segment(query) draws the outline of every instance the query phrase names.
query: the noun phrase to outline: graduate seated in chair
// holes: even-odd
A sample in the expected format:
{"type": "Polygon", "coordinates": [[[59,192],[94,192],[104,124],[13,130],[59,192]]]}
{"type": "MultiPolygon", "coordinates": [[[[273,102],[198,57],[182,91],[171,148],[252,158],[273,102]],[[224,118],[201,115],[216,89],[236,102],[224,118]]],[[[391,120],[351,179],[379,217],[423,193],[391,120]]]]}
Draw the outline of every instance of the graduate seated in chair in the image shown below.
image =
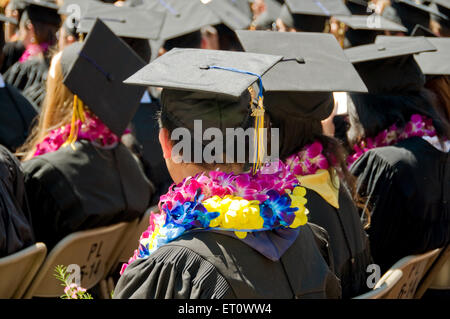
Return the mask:
{"type": "Polygon", "coordinates": [[[357,177],[357,186],[360,196],[366,199],[365,205],[371,212],[368,231],[374,261],[384,272],[396,262],[407,255],[418,254],[445,246],[450,241],[450,182],[450,127],[446,119],[438,114],[433,103],[431,92],[424,88],[425,77],[415,60],[413,54],[436,50],[425,38],[384,37],[377,37],[376,44],[351,48],[346,50],[347,55],[353,63],[369,89],[369,93],[351,93],[353,104],[349,105],[350,128],[348,132],[349,140],[354,147],[354,151],[349,158],[352,173],[357,177]]]}
{"type": "Polygon", "coordinates": [[[18,89],[31,101],[38,107],[41,107],[45,94],[45,83],[50,62],[51,49],[57,42],[56,34],[60,26],[61,19],[57,11],[57,5],[51,1],[24,0],[27,4],[19,22],[19,28],[20,40],[24,44],[25,49],[19,60],[10,67],[5,73],[5,81],[18,89]]]}
{"type": "Polygon", "coordinates": [[[302,187],[293,173],[278,159],[263,165],[261,134],[254,149],[249,145],[253,137],[240,139],[235,130],[262,134],[270,121],[264,118],[263,85],[259,78],[282,57],[254,53],[190,49],[173,49],[133,75],[124,83],[162,87],[160,123],[161,128],[159,137],[168,169],[175,183],[159,201],[160,214],[151,214],[149,229],[142,234],[138,249],[123,269],[114,294],[114,298],[167,298],[201,299],[220,298],[338,298],[341,294],[339,280],[333,273],[333,264],[326,231],[316,225],[307,223],[306,189],[302,187]],[[213,138],[215,147],[208,145],[213,138]],[[183,139],[176,141],[181,132],[183,139]],[[260,88],[251,86],[257,82],[260,88]]]}
{"type": "Polygon", "coordinates": [[[121,142],[121,136],[126,133],[126,129],[139,105],[144,89],[125,86],[122,81],[146,63],[124,42],[120,39],[104,24],[99,19],[84,42],[77,42],[67,47],[53,58],[47,83],[47,95],[39,123],[23,150],[25,154],[24,160],[25,184],[30,201],[33,223],[37,239],[52,247],[65,236],[73,232],[132,220],[144,214],[149,205],[153,191],[152,186],[144,174],[136,158],[121,142]]]}

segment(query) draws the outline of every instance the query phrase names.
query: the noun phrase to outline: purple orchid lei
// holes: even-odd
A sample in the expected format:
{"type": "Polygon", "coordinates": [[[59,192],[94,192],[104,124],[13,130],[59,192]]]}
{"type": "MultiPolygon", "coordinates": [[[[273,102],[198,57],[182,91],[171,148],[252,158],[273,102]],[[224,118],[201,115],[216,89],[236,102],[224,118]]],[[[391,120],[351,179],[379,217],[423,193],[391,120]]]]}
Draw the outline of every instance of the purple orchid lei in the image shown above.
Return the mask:
{"type": "Polygon", "coordinates": [[[306,223],[308,211],[304,206],[306,202],[305,196],[306,190],[301,186],[297,177],[316,173],[320,169],[328,169],[330,166],[324,155],[322,144],[317,141],[307,146],[300,152],[288,158],[286,162],[278,161],[265,164],[256,174],[248,173],[235,174],[222,172],[217,170],[187,178],[180,184],[171,186],[166,194],[161,196],[158,206],[161,213],[151,213],[148,229],[141,235],[139,246],[127,263],[123,265],[120,273],[122,274],[130,263],[138,259],[145,259],[158,248],[177,238],[187,231],[197,229],[215,229],[229,231],[234,231],[239,238],[244,238],[247,232],[261,231],[284,227],[296,228],[306,223]]]}
{"type": "Polygon", "coordinates": [[[410,121],[402,128],[398,128],[395,123],[387,129],[381,132],[374,138],[367,138],[353,146],[354,152],[346,159],[349,167],[365,153],[371,149],[381,147],[390,146],[411,137],[423,137],[425,136],[432,137],[436,136],[436,131],[433,125],[432,120],[424,116],[417,114],[412,115],[410,121]]]}
{"type": "MultiPolygon", "coordinates": [[[[83,139],[92,142],[96,142],[105,147],[117,144],[121,140],[118,136],[111,132],[109,128],[96,116],[87,110],[85,113],[86,119],[83,123],[78,119],[78,127],[80,127],[77,139],[83,139]]],[[[37,156],[56,151],[66,142],[69,136],[71,128],[71,124],[69,124],[51,131],[44,139],[44,140],[36,146],[36,150],[33,156],[37,156]]],[[[128,130],[124,132],[127,134],[128,130]]]]}

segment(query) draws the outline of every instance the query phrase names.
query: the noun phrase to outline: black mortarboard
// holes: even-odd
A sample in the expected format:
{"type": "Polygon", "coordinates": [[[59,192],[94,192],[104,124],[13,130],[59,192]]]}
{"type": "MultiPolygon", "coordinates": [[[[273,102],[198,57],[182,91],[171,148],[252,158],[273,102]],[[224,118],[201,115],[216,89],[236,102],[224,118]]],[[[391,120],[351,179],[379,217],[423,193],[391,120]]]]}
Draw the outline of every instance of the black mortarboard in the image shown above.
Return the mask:
{"type": "MultiPolygon", "coordinates": [[[[253,15],[250,5],[250,1],[248,0],[224,0],[226,1],[236,8],[243,14],[247,16],[248,18],[252,19],[253,15]]],[[[265,0],[266,3],[274,0],[265,0]]]]}
{"type": "Polygon", "coordinates": [[[350,44],[353,46],[374,43],[376,36],[381,34],[385,31],[400,32],[407,32],[408,30],[403,26],[395,22],[389,20],[379,15],[373,14],[371,15],[363,15],[341,16],[333,16],[338,20],[348,26],[346,36],[350,44]]]}
{"type": "Polygon", "coordinates": [[[427,39],[438,51],[423,52],[415,55],[415,59],[422,71],[426,75],[450,75],[450,38],[439,37],[428,37],[427,39]]]}
{"type": "Polygon", "coordinates": [[[327,19],[334,15],[350,15],[351,13],[341,0],[286,0],[285,4],[282,6],[279,17],[286,26],[294,28],[299,31],[316,32],[323,32],[327,19]]]}
{"type": "Polygon", "coordinates": [[[352,14],[361,15],[367,14],[372,12],[368,4],[368,0],[347,0],[346,5],[352,14]]]}
{"type": "Polygon", "coordinates": [[[79,42],[73,44],[64,49],[61,60],[64,79],[64,84],[87,105],[92,112],[96,114],[111,131],[117,135],[121,136],[133,117],[138,107],[145,88],[129,86],[122,83],[127,78],[145,65],[144,61],[122,40],[115,35],[101,20],[97,19],[92,29],[83,43],[79,42]]]}
{"type": "Polygon", "coordinates": [[[417,24],[421,25],[428,28],[430,23],[430,13],[441,17],[442,18],[447,18],[437,10],[433,8],[422,3],[419,3],[412,0],[391,0],[391,6],[386,8],[383,12],[383,16],[390,20],[398,22],[404,25],[408,30],[410,34],[417,24]]]}
{"type": "Polygon", "coordinates": [[[9,8],[12,10],[22,10],[26,7],[27,3],[26,4],[25,0],[10,0],[8,3],[9,8]]]}
{"type": "Polygon", "coordinates": [[[97,18],[101,19],[117,36],[130,38],[153,39],[158,39],[165,16],[165,14],[161,12],[157,12],[143,8],[127,7],[120,7],[110,4],[94,3],[90,3],[82,15],[76,31],[82,33],[88,33],[93,26],[97,18]]]}
{"type": "Polygon", "coordinates": [[[360,92],[367,92],[367,89],[352,64],[348,59],[334,36],[330,34],[305,32],[282,32],[284,33],[265,31],[237,31],[237,35],[246,51],[269,54],[282,55],[283,59],[267,72],[263,77],[265,91],[264,98],[265,104],[268,110],[277,111],[281,110],[295,117],[323,119],[330,115],[334,105],[332,92],[337,91],[360,92]]]}
{"type": "Polygon", "coordinates": [[[432,44],[423,37],[417,37],[377,36],[375,44],[364,45],[346,49],[345,53],[353,64],[368,88],[370,93],[380,94],[383,93],[395,93],[420,90],[423,87],[425,79],[424,75],[415,61],[413,55],[420,52],[435,51],[436,49],[432,44]]]}
{"type": "Polygon", "coordinates": [[[58,6],[55,1],[47,0],[48,1],[40,0],[24,0],[27,5],[25,8],[25,17],[27,17],[32,21],[37,21],[50,24],[57,25],[61,24],[61,18],[57,11],[59,7],[58,6]]]}
{"type": "Polygon", "coordinates": [[[166,13],[166,15],[159,38],[166,40],[176,38],[199,30],[203,27],[209,25],[215,25],[221,23],[221,19],[211,10],[199,0],[185,0],[181,1],[173,0],[147,0],[140,8],[144,7],[166,13]]]}
{"type": "Polygon", "coordinates": [[[421,25],[416,25],[412,31],[411,34],[411,36],[419,36],[434,37],[438,37],[430,29],[425,27],[421,25]]]}
{"type": "Polygon", "coordinates": [[[80,15],[84,14],[85,10],[86,10],[90,3],[97,3],[101,4],[102,3],[96,0],[63,0],[63,2],[59,8],[58,11],[59,14],[66,15],[71,14],[80,15]]]}
{"type": "Polygon", "coordinates": [[[273,24],[277,19],[280,15],[281,11],[281,4],[280,4],[274,0],[265,0],[266,8],[266,10],[259,15],[252,23],[252,24],[256,30],[262,30],[273,29],[273,24]]]}
{"type": "Polygon", "coordinates": [[[201,118],[203,129],[213,127],[222,129],[225,137],[225,128],[238,127],[244,123],[249,114],[251,99],[248,88],[256,82],[262,84],[259,80],[261,76],[283,57],[279,56],[242,52],[215,50],[189,49],[173,49],[149,64],[125,81],[125,83],[146,86],[163,87],[161,98],[163,110],[167,111],[178,125],[193,130],[194,120],[201,118]]]}
{"type": "Polygon", "coordinates": [[[251,23],[251,18],[243,12],[240,11],[237,7],[233,6],[230,2],[222,0],[201,0],[205,4],[220,18],[222,23],[232,30],[236,30],[245,29],[249,27],[251,23]]]}

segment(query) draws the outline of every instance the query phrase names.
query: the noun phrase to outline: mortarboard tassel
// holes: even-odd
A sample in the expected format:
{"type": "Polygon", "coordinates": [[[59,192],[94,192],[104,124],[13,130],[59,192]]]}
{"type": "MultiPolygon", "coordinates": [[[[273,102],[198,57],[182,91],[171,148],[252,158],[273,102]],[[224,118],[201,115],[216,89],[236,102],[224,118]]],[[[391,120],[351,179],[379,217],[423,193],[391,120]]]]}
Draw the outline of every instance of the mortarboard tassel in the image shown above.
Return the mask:
{"type": "Polygon", "coordinates": [[[73,110],[71,125],[69,136],[63,145],[64,147],[68,145],[70,145],[71,146],[74,151],[75,149],[74,143],[77,141],[79,131],[80,129],[79,125],[85,121],[84,104],[78,97],[77,95],[74,95],[73,110]]]}
{"type": "Polygon", "coordinates": [[[255,117],[254,134],[254,145],[256,145],[256,152],[254,152],[254,157],[253,162],[252,173],[255,174],[261,168],[264,158],[264,154],[265,150],[264,145],[264,119],[265,111],[263,103],[263,89],[262,79],[260,75],[251,72],[228,67],[212,66],[208,66],[204,69],[217,69],[230,71],[245,74],[256,76],[258,77],[258,83],[259,87],[257,107],[254,107],[252,101],[253,101],[254,93],[253,88],[250,87],[249,90],[252,95],[251,107],[252,111],[251,116],[255,117]]]}

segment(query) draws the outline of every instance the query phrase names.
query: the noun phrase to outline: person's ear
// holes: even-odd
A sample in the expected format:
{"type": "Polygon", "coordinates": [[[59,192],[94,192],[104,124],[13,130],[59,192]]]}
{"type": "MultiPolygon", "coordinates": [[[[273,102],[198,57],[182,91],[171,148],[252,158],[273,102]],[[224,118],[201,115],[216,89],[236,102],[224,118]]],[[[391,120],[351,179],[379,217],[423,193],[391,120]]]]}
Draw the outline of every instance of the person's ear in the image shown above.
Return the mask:
{"type": "Polygon", "coordinates": [[[170,136],[169,131],[165,128],[161,128],[159,132],[159,142],[160,142],[163,153],[163,157],[166,159],[170,159],[171,158],[172,150],[172,141],[170,140],[170,136]]]}
{"type": "Polygon", "coordinates": [[[77,41],[75,37],[71,35],[67,36],[66,39],[67,45],[71,44],[77,41]]]}

